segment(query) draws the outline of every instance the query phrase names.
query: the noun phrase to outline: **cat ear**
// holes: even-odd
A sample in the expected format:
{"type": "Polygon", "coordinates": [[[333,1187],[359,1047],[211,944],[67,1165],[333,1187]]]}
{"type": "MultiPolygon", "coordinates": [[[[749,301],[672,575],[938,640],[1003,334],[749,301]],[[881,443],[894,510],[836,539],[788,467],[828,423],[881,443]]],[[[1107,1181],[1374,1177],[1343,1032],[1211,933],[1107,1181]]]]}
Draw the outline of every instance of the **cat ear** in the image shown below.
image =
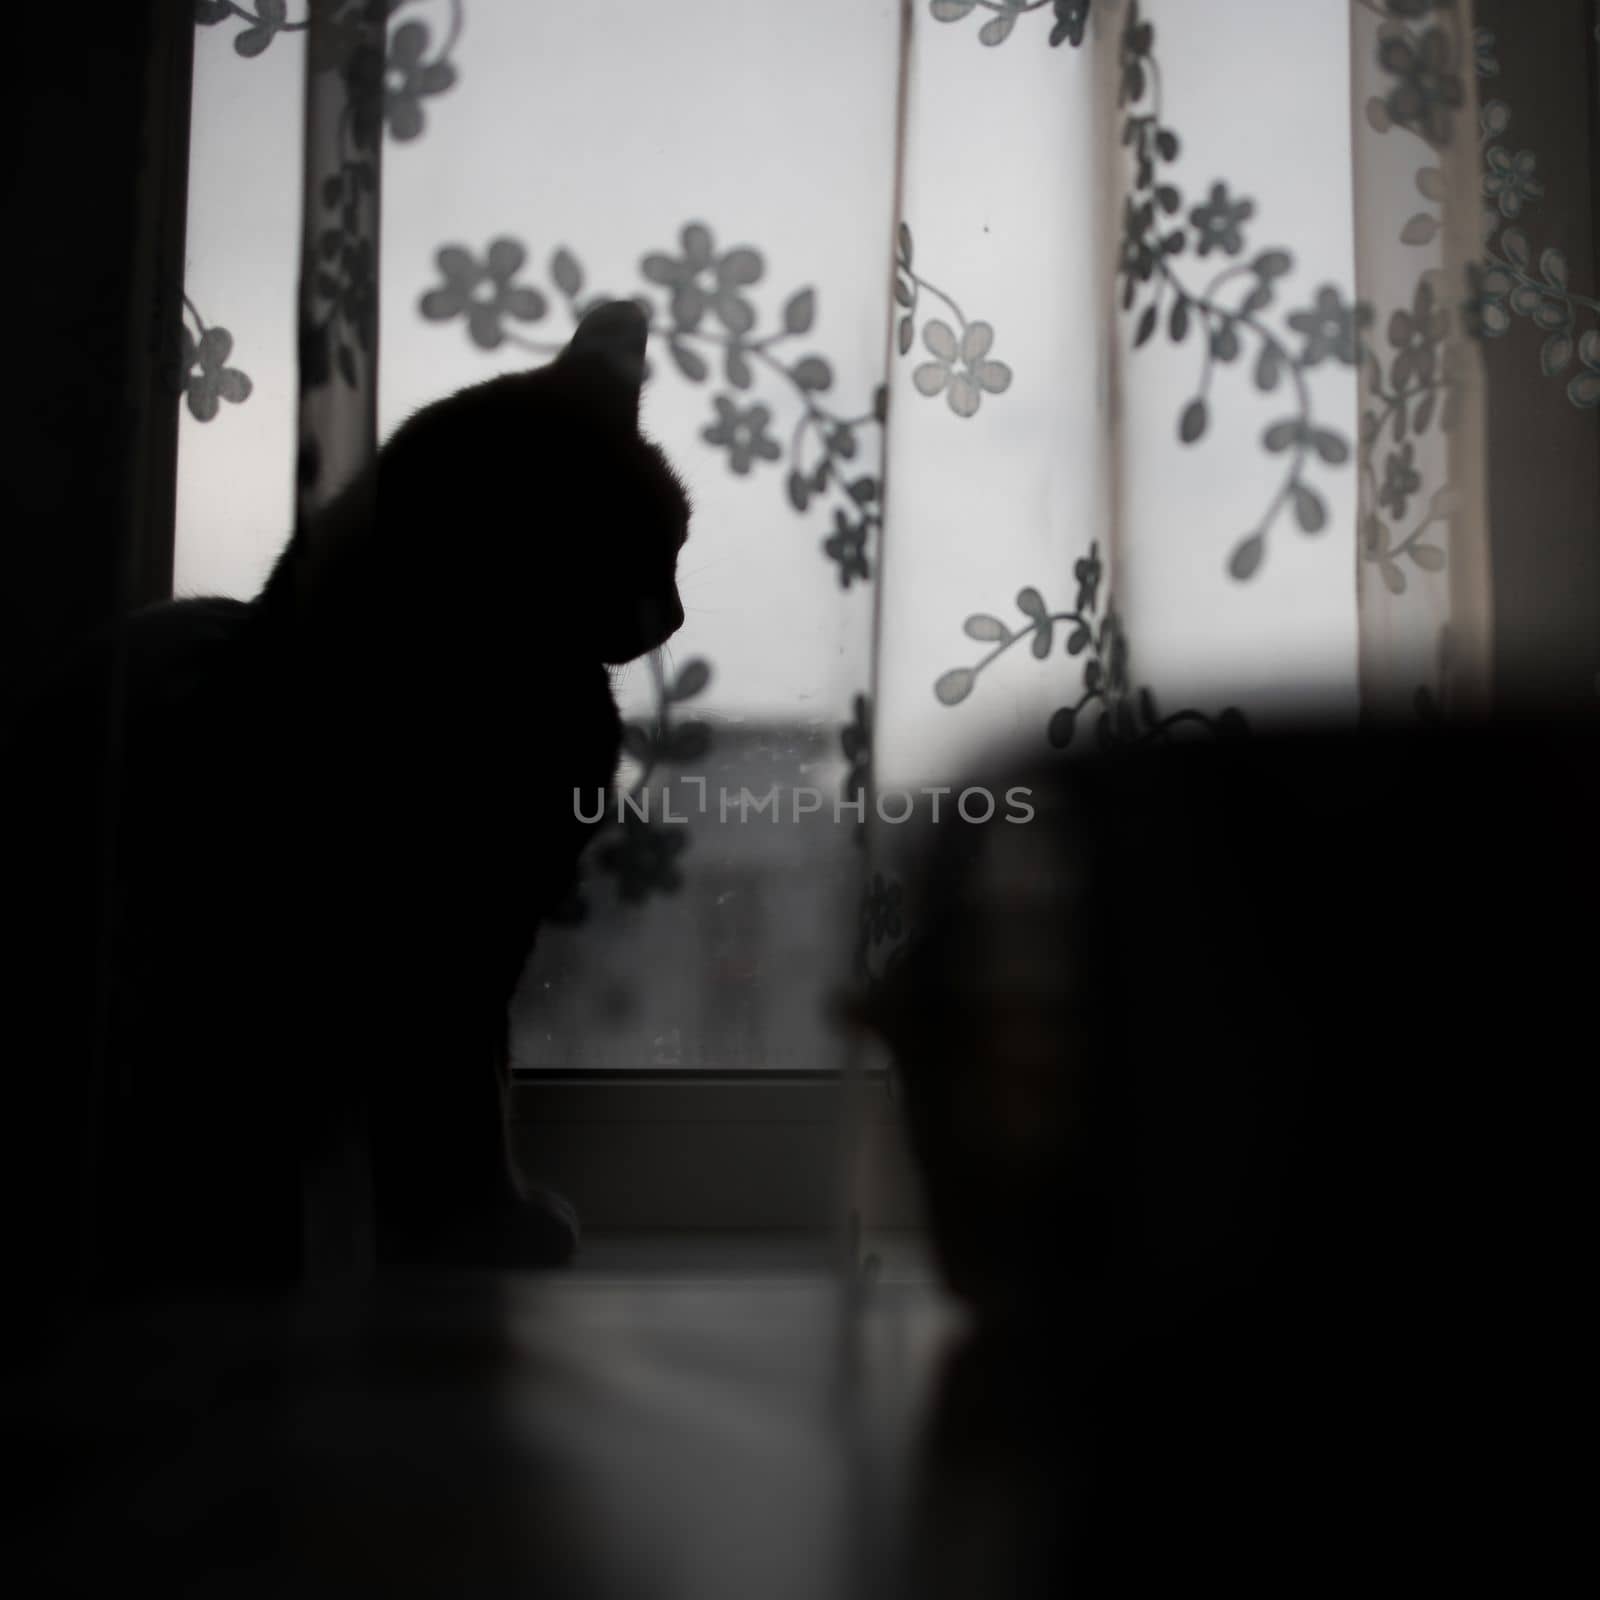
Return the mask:
{"type": "Polygon", "coordinates": [[[590,311],[579,324],[561,358],[564,363],[593,375],[593,391],[608,409],[632,423],[637,421],[639,398],[645,376],[645,352],[648,335],[648,319],[639,305],[632,301],[611,301],[590,311]]]}

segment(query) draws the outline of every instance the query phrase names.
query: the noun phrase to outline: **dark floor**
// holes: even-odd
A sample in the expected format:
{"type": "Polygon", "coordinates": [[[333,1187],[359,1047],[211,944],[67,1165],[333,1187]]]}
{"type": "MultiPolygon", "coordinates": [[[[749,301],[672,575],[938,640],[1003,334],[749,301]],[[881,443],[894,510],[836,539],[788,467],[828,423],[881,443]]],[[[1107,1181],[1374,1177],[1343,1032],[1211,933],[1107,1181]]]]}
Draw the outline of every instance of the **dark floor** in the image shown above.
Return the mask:
{"type": "Polygon", "coordinates": [[[51,1365],[0,1373],[0,1433],[8,1469],[0,1560],[12,1594],[108,1597],[148,1594],[254,1600],[361,1595],[613,1600],[1024,1600],[1061,1595],[1391,1593],[1565,1594],[1577,1534],[1591,1523],[1586,1483],[1562,1464],[1582,1454],[1577,1317],[1501,1316],[1486,1297],[1466,1324],[1350,1318],[1302,1329],[1283,1316],[1157,1325],[1110,1322],[1084,1297],[1062,1318],[998,1322],[976,1337],[930,1280],[911,1240],[867,1240],[866,1269],[848,1278],[820,1267],[825,1240],[681,1237],[595,1239],[583,1270],[543,1276],[388,1275],[364,1289],[286,1306],[170,1308],[100,1324],[51,1365]]]}
{"type": "Polygon", "coordinates": [[[822,1240],[594,1240],[583,1271],[562,1276],[392,1279],[351,1300],[295,1310],[165,1312],[101,1330],[68,1364],[8,1395],[7,1453],[23,1472],[8,1565],[28,1573],[23,1593],[50,1593],[507,1595],[754,1600],[882,1594],[894,1587],[906,1461],[939,1349],[956,1322],[907,1249],[885,1246],[854,1311],[814,1255],[822,1240]]]}

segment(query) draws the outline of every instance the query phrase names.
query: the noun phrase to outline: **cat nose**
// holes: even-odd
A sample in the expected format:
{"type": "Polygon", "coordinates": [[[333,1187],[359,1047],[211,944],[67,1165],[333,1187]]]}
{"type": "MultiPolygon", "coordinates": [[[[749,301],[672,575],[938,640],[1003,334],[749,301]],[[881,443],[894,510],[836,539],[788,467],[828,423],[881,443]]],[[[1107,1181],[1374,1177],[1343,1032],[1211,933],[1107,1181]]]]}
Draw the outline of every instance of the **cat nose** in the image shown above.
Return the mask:
{"type": "Polygon", "coordinates": [[[664,600],[651,598],[640,600],[636,614],[641,638],[646,641],[642,648],[649,649],[658,647],[674,634],[683,623],[685,615],[676,592],[664,600]]]}

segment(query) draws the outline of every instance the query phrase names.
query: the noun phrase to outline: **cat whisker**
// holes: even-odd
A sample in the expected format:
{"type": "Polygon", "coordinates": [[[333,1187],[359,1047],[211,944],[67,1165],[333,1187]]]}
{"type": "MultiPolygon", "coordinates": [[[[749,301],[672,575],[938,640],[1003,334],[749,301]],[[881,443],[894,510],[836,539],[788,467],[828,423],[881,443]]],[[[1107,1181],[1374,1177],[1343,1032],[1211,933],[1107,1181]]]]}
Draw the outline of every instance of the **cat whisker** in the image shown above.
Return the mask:
{"type": "Polygon", "coordinates": [[[677,580],[680,586],[706,573],[727,565],[726,556],[709,560],[690,570],[679,572],[677,580]]]}

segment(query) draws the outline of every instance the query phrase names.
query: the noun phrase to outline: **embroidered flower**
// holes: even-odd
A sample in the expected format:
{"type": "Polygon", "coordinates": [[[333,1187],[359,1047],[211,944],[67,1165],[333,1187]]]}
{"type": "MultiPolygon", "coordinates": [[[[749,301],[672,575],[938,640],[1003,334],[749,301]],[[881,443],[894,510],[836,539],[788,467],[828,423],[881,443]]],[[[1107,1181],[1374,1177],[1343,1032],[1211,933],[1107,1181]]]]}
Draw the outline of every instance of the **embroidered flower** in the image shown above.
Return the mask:
{"type": "Polygon", "coordinates": [[[1254,215],[1255,203],[1247,198],[1232,200],[1224,183],[1218,182],[1213,185],[1209,201],[1191,211],[1190,221],[1198,232],[1197,252],[1202,258],[1216,248],[1229,255],[1238,255],[1244,248],[1242,225],[1254,215]]]}
{"type": "Polygon", "coordinates": [[[867,529],[865,524],[852,521],[842,509],[834,512],[835,531],[822,542],[825,554],[838,565],[840,588],[848,589],[854,577],[865,581],[871,576],[865,556],[867,529]]]}
{"type": "Polygon", "coordinates": [[[983,392],[1003,393],[1012,382],[1012,370],[1004,363],[985,359],[995,337],[992,327],[984,321],[968,323],[958,341],[955,333],[945,322],[934,318],[923,328],[923,342],[935,359],[914,369],[913,382],[920,393],[929,398],[945,391],[950,409],[963,419],[977,414],[983,392]]]}
{"type": "Polygon", "coordinates": [[[1542,197],[1545,191],[1542,183],[1536,176],[1537,157],[1532,150],[1523,150],[1513,155],[1505,146],[1495,145],[1486,150],[1483,190],[1486,197],[1497,202],[1501,215],[1509,219],[1519,217],[1525,201],[1542,197]]]}
{"type": "Polygon", "coordinates": [[[237,404],[247,399],[252,391],[252,382],[244,372],[225,365],[233,347],[233,336],[224,327],[212,326],[202,330],[197,341],[185,326],[181,331],[179,362],[180,377],[190,414],[199,422],[211,421],[217,414],[222,401],[237,404]]]}
{"type": "Polygon", "coordinates": [[[712,397],[718,420],[703,429],[701,435],[706,442],[727,448],[729,454],[731,471],[742,476],[748,474],[754,460],[778,460],[781,455],[781,446],[766,432],[771,416],[768,406],[758,403],[741,409],[727,396],[712,397]]]}
{"type": "Polygon", "coordinates": [[[384,111],[390,133],[397,141],[410,141],[424,132],[425,121],[421,102],[423,98],[445,92],[456,82],[456,69],[446,60],[431,62],[425,60],[430,40],[427,25],[419,21],[410,21],[398,28],[390,40],[385,75],[384,111]]]}
{"type": "Polygon", "coordinates": [[[447,246],[437,251],[436,262],[445,281],[442,287],[429,290],[420,301],[421,314],[430,320],[443,321],[465,313],[470,338],[480,349],[491,350],[499,346],[504,338],[503,319],[509,317],[528,322],[543,317],[548,307],[544,296],[535,288],[511,283],[526,261],[526,250],[516,240],[502,237],[492,242],[482,263],[461,246],[447,246]]]}
{"type": "Polygon", "coordinates": [[[1417,286],[1411,311],[1396,310],[1391,318],[1388,332],[1389,342],[1398,352],[1392,366],[1391,377],[1395,388],[1404,390],[1413,383],[1427,384],[1432,382],[1438,370],[1438,351],[1448,331],[1449,321],[1446,313],[1436,308],[1433,288],[1425,278],[1417,286]]]}
{"type": "Polygon", "coordinates": [[[1289,327],[1305,336],[1306,341],[1301,360],[1301,366],[1312,367],[1331,357],[1346,365],[1353,365],[1358,357],[1359,332],[1371,323],[1372,313],[1370,306],[1357,306],[1345,301],[1335,286],[1320,288],[1314,307],[1289,315],[1289,327]]]}
{"type": "Polygon", "coordinates": [[[1452,137],[1453,113],[1465,104],[1465,87],[1454,69],[1454,49],[1450,35],[1441,27],[1431,27],[1417,40],[1404,33],[1391,33],[1380,39],[1378,63],[1398,80],[1386,101],[1393,122],[1414,130],[1436,147],[1447,145],[1452,137]]]}
{"type": "Polygon", "coordinates": [[[682,257],[674,257],[658,252],[644,256],[640,270],[649,281],[671,289],[671,314],[674,322],[682,331],[697,328],[709,308],[732,334],[743,335],[752,329],[757,318],[752,304],[737,291],[760,280],[764,269],[761,255],[749,247],[738,247],[720,256],[716,254],[711,230],[702,223],[690,223],[681,230],[682,257]]]}

